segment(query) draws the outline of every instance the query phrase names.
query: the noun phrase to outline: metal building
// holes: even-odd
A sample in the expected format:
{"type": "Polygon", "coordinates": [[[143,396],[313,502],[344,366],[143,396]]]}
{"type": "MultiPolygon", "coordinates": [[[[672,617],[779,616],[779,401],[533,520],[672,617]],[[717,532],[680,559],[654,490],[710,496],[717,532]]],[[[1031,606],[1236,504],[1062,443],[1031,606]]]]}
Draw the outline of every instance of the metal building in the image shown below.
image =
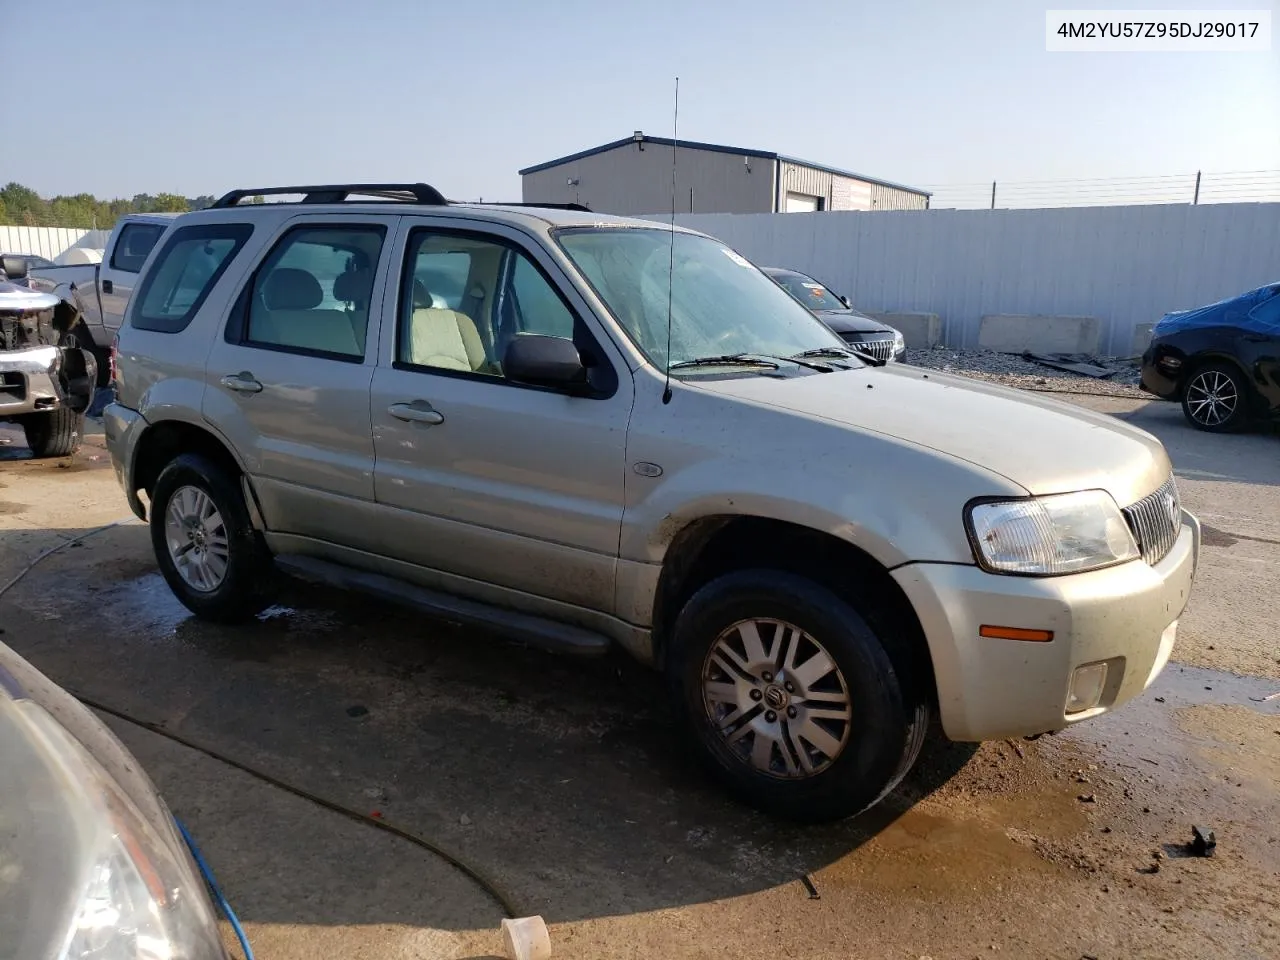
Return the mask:
{"type": "Polygon", "coordinates": [[[748,213],[928,209],[930,194],[926,191],[766,151],[648,136],[638,130],[633,136],[519,170],[525,203],[583,203],[596,212],[625,215],[649,215],[670,211],[672,204],[672,150],[676,149],[676,212],[681,213],[748,213]]]}

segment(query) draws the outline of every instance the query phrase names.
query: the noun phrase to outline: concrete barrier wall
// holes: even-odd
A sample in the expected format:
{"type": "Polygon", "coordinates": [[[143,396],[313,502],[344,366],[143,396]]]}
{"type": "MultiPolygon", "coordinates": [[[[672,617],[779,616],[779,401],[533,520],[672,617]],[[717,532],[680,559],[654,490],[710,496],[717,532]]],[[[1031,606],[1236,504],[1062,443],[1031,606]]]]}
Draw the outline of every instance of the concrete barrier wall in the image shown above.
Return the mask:
{"type": "Polygon", "coordinates": [[[983,349],[1006,353],[1020,353],[1026,351],[1041,353],[1079,353],[1096,354],[1099,349],[1099,320],[1093,317],[1066,317],[1003,315],[988,315],[980,319],[978,346],[983,349]]]}
{"type": "Polygon", "coordinates": [[[941,319],[937,314],[920,312],[903,313],[893,312],[876,312],[869,315],[899,330],[903,335],[908,347],[914,349],[927,349],[941,343],[941,319]]]}
{"type": "Polygon", "coordinates": [[[790,267],[812,274],[869,313],[928,313],[940,316],[943,343],[960,348],[978,348],[984,316],[1096,318],[1099,351],[1107,355],[1131,356],[1141,326],[1154,323],[1167,312],[1205,305],[1280,279],[1280,202],[1201,205],[1158,205],[1022,210],[958,210],[839,212],[807,214],[698,214],[677,216],[677,222],[721,238],[761,266],[790,267]]]}

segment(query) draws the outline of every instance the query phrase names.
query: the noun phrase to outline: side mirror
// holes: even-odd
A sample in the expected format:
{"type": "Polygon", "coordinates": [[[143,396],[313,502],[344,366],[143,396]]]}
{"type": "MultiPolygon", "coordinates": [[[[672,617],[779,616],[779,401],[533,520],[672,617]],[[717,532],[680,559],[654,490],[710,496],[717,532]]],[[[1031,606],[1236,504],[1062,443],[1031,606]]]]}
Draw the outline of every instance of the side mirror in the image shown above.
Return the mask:
{"type": "Polygon", "coordinates": [[[502,364],[505,376],[512,381],[576,392],[588,387],[587,370],[575,344],[569,339],[543,335],[519,334],[510,341],[505,351],[502,364]]]}
{"type": "Polygon", "coordinates": [[[851,309],[851,303],[848,297],[843,295],[839,295],[838,298],[843,305],[847,308],[851,309]]]}
{"type": "Polygon", "coordinates": [[[18,256],[6,256],[0,259],[0,268],[10,281],[15,281],[26,278],[28,271],[26,258],[18,256]]]}

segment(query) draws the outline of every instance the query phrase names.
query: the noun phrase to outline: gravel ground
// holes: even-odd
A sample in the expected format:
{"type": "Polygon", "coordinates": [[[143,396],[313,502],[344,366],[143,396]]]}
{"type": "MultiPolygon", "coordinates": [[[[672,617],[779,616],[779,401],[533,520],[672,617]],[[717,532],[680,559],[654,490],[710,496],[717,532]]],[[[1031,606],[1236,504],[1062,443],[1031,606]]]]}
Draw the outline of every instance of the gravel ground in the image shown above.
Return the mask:
{"type": "Polygon", "coordinates": [[[1046,367],[1018,355],[981,351],[957,351],[942,346],[925,350],[909,350],[905,361],[909,364],[1018,388],[1052,392],[1077,393],[1146,399],[1152,397],[1139,389],[1140,370],[1136,362],[1112,358],[1095,358],[1092,362],[1117,371],[1111,376],[1104,379],[1075,374],[1046,367]]]}

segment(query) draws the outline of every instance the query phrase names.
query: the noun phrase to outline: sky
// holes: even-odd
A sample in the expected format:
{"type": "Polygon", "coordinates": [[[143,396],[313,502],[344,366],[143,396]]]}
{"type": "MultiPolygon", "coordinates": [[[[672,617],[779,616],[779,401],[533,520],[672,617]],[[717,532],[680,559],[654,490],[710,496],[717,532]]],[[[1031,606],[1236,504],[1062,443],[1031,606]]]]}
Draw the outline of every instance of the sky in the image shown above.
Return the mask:
{"type": "MultiPolygon", "coordinates": [[[[139,193],[218,194],[230,188],[313,182],[428,181],[453,199],[519,199],[518,169],[641,131],[670,137],[674,77],[680,77],[679,137],[779,152],[911,185],[1144,176],[1205,171],[1280,170],[1280,35],[1269,53],[1050,53],[1045,50],[1045,8],[1069,6],[1012,0],[788,0],[540,0],[308,0],[113,0],[52,3],[0,0],[5,33],[5,99],[10,115],[0,156],[0,182],[19,181],[45,195],[84,192],[108,198],[139,193]]],[[[1198,0],[1187,8],[1269,9],[1280,33],[1280,0],[1198,0]]],[[[1095,1],[1093,8],[1139,7],[1095,1]]]]}

